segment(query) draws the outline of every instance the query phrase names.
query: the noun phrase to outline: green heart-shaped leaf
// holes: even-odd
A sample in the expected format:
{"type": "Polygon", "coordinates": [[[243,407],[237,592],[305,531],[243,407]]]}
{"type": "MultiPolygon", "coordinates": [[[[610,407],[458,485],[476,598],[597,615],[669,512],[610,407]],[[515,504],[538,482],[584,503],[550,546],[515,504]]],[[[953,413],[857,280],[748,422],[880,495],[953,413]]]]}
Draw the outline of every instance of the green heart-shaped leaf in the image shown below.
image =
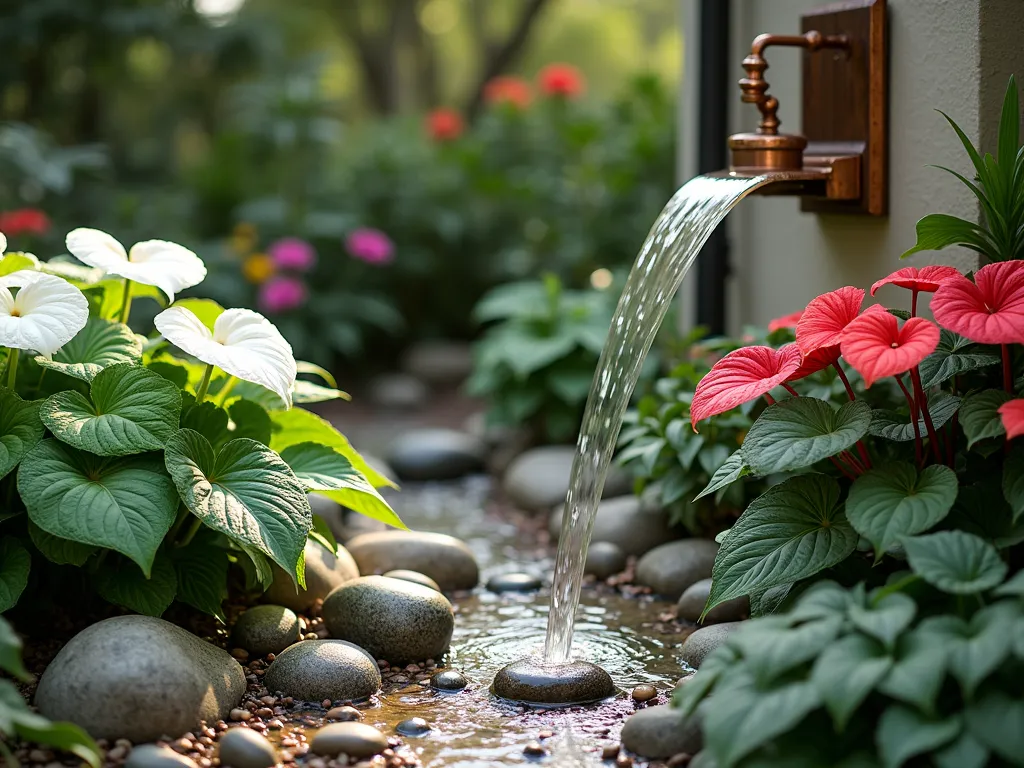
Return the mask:
{"type": "Polygon", "coordinates": [[[21,655],[23,644],[20,638],[8,622],[0,615],[0,669],[24,682],[28,682],[32,679],[22,662],[21,655]]]}
{"type": "Polygon", "coordinates": [[[82,566],[97,549],[93,546],[84,544],[55,536],[43,530],[29,520],[27,526],[29,535],[32,542],[42,555],[49,561],[59,565],[67,565],[82,566]]]}
{"type": "Polygon", "coordinates": [[[980,610],[967,622],[953,615],[942,615],[925,619],[916,631],[935,646],[943,648],[948,655],[948,670],[959,682],[965,696],[969,698],[973,696],[979,684],[998,667],[1011,654],[1019,609],[1007,603],[995,603],[980,610]]]}
{"type": "Polygon", "coordinates": [[[19,464],[26,454],[42,440],[45,430],[39,416],[40,401],[24,401],[13,391],[5,387],[0,387],[0,478],[4,477],[19,464]]]}
{"type": "Polygon", "coordinates": [[[398,516],[368,481],[345,456],[330,447],[311,442],[291,446],[282,451],[281,456],[308,490],[318,493],[362,514],[399,528],[406,529],[405,525],[398,516]]]}
{"type": "Polygon", "coordinates": [[[216,452],[208,440],[196,431],[183,428],[166,441],[165,462],[181,497],[188,509],[209,527],[225,534],[234,541],[264,553],[289,573],[295,574],[308,533],[312,526],[311,511],[304,488],[281,457],[268,447],[253,440],[242,438],[231,440],[216,452]]]}
{"type": "Polygon", "coordinates": [[[17,538],[11,537],[4,537],[0,542],[0,613],[5,612],[16,605],[28,582],[31,560],[28,552],[17,538]]]}
{"type": "Polygon", "coordinates": [[[1007,572],[1007,566],[993,546],[978,536],[957,529],[902,539],[909,563],[916,574],[936,588],[952,594],[974,594],[994,587],[1002,582],[1007,572]]]}
{"type": "Polygon", "coordinates": [[[751,427],[743,443],[742,452],[745,462],[756,475],[763,475],[805,468],[851,447],[866,434],[871,422],[871,408],[867,403],[859,400],[847,403],[835,411],[828,402],[812,398],[798,397],[768,407],[751,427]]]}
{"type": "Polygon", "coordinates": [[[742,450],[737,450],[729,456],[726,460],[715,472],[708,484],[694,500],[695,501],[717,491],[750,474],[750,468],[745,465],[742,450]]]}
{"type": "Polygon", "coordinates": [[[149,579],[132,563],[125,561],[104,564],[95,575],[95,584],[98,594],[107,601],[141,614],[158,617],[162,615],[174,600],[177,589],[177,580],[174,567],[170,559],[165,553],[161,553],[154,561],[149,579]]]}
{"type": "Polygon", "coordinates": [[[988,438],[1006,435],[998,409],[1012,398],[1010,394],[1002,390],[991,389],[972,394],[965,398],[960,409],[960,422],[968,439],[969,448],[979,441],[988,438]]]}
{"type": "Polygon", "coordinates": [[[158,459],[152,456],[137,456],[115,459],[101,457],[69,447],[56,440],[48,439],[38,444],[27,456],[18,471],[18,490],[32,522],[49,534],[76,542],[115,550],[132,559],[148,575],[157,550],[174,521],[179,501],[174,485],[158,459]]]}
{"type": "MultiPolygon", "coordinates": [[[[229,422],[228,412],[211,401],[206,401],[202,403],[183,406],[180,421],[180,429],[189,429],[197,432],[205,437],[216,450],[230,439],[231,435],[228,428],[229,422]]],[[[187,399],[191,400],[191,395],[187,399]]]]}
{"type": "Polygon", "coordinates": [[[857,634],[843,637],[827,647],[817,658],[812,671],[811,680],[832,717],[837,731],[843,732],[850,718],[892,666],[892,659],[879,643],[857,634]]]}
{"type": "Polygon", "coordinates": [[[1015,524],[1024,513],[1024,446],[1018,444],[1010,453],[1005,460],[1003,470],[1002,489],[1005,500],[1010,505],[1012,512],[1012,520],[1015,524]]]}
{"type": "MultiPolygon", "coordinates": [[[[889,440],[904,442],[914,440],[918,434],[922,436],[927,435],[927,427],[923,414],[918,417],[918,431],[915,435],[914,425],[909,417],[894,411],[884,410],[874,410],[872,416],[869,434],[889,440]]],[[[933,425],[936,430],[944,426],[957,411],[961,404],[961,398],[941,392],[929,399],[928,406],[933,425]]]]}
{"type": "Polygon", "coordinates": [[[886,695],[914,706],[929,714],[934,714],[936,700],[945,679],[949,655],[948,649],[925,631],[914,630],[902,635],[898,640],[893,664],[888,675],[878,683],[879,691],[886,695]]]}
{"type": "Polygon", "coordinates": [[[272,433],[270,446],[273,450],[281,452],[290,446],[306,442],[315,442],[331,447],[343,455],[364,475],[374,488],[386,487],[396,487],[394,483],[370,467],[358,452],[352,447],[347,438],[343,435],[328,422],[317,415],[299,408],[293,408],[286,411],[272,411],[270,415],[272,423],[272,433]]]}
{"type": "Polygon", "coordinates": [[[127,325],[92,317],[80,332],[53,356],[52,360],[39,356],[34,359],[40,366],[58,371],[72,377],[91,382],[104,368],[121,363],[139,365],[142,358],[142,342],[127,325]]]}
{"type": "Polygon", "coordinates": [[[864,633],[878,640],[888,650],[894,650],[897,640],[914,619],[917,611],[916,603],[907,595],[898,592],[884,596],[879,602],[866,606],[855,604],[850,607],[848,615],[854,626],[864,633]]]}
{"type": "Polygon", "coordinates": [[[957,334],[941,328],[939,343],[934,352],[923,360],[919,366],[923,389],[928,389],[938,385],[957,375],[997,364],[1001,361],[999,355],[991,353],[984,348],[957,334]]]}
{"type": "Polygon", "coordinates": [[[873,543],[877,558],[893,546],[899,544],[902,537],[924,532],[946,517],[955,502],[959,488],[956,474],[944,465],[929,466],[919,474],[912,464],[901,462],[891,462],[866,472],[852,484],[846,506],[846,514],[851,524],[858,533],[873,543]]]}
{"type": "Polygon", "coordinates": [[[965,714],[968,730],[977,740],[1012,764],[1021,766],[1024,753],[1024,730],[1021,726],[1024,721],[1024,703],[1017,697],[1012,697],[999,690],[992,690],[985,693],[977,700],[968,704],[965,714]]]}
{"type": "Polygon", "coordinates": [[[119,364],[103,369],[93,380],[90,387],[91,401],[78,392],[62,392],[52,396],[41,405],[40,416],[43,422],[58,439],[76,448],[102,456],[121,456],[163,449],[165,442],[178,428],[182,399],[176,386],[159,375],[146,369],[126,364],[119,364]]]}
{"type": "Polygon", "coordinates": [[[940,720],[931,718],[909,707],[898,703],[889,705],[879,720],[875,738],[884,768],[899,768],[911,758],[934,750],[951,741],[959,735],[962,725],[959,714],[940,720]]]}
{"type": "Polygon", "coordinates": [[[174,566],[177,576],[177,599],[203,612],[214,616],[225,624],[226,618],[222,605],[228,594],[227,584],[229,563],[227,552],[221,547],[203,541],[193,541],[190,545],[182,549],[176,549],[173,553],[174,566]]]}
{"type": "Polygon", "coordinates": [[[235,438],[249,438],[269,446],[272,432],[272,426],[269,414],[262,406],[249,400],[239,399],[231,403],[228,408],[232,427],[231,436],[235,438]]]}
{"type": "Polygon", "coordinates": [[[771,488],[752,502],[733,526],[717,555],[713,570],[712,587],[705,613],[724,601],[809,577],[844,560],[856,549],[858,536],[846,519],[840,499],[840,487],[836,481],[823,475],[812,474],[795,477],[771,488]]]}

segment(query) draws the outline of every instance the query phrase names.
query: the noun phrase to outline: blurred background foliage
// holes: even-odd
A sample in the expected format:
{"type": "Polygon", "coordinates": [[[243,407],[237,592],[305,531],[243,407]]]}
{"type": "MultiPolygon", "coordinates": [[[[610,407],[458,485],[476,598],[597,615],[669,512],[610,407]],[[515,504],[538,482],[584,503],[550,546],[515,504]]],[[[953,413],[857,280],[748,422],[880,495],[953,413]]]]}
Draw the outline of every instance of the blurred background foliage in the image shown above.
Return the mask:
{"type": "Polygon", "coordinates": [[[108,230],[126,244],[153,237],[178,241],[198,251],[212,271],[202,291],[228,304],[254,306],[277,321],[302,357],[329,365],[345,359],[385,367],[408,343],[425,338],[474,339],[481,331],[471,309],[485,293],[506,282],[554,276],[569,290],[585,289],[628,266],[653,219],[674,188],[674,93],[681,53],[673,0],[60,0],[0,1],[0,226],[13,248],[48,256],[63,252],[63,233],[82,224],[108,230]]]}

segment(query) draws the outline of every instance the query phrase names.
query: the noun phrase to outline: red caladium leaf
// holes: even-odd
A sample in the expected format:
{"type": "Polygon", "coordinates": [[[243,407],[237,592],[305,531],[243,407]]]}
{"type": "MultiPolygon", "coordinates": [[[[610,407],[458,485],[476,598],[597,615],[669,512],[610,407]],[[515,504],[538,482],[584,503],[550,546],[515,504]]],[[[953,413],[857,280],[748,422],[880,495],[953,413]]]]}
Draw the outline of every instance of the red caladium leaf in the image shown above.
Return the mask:
{"type": "Polygon", "coordinates": [[[795,328],[800,319],[803,314],[803,309],[795,312],[776,318],[769,322],[768,327],[768,332],[772,333],[778,330],[789,328],[795,328]]]}
{"type": "MultiPolygon", "coordinates": [[[[804,357],[821,348],[837,346],[841,343],[842,334],[847,325],[858,317],[865,295],[865,290],[848,286],[817,297],[809,303],[796,326],[796,342],[804,357]]],[[[881,306],[873,305],[866,312],[885,311],[881,306]]]]}
{"type": "Polygon", "coordinates": [[[790,375],[800,367],[801,355],[796,345],[787,345],[778,350],[763,346],[746,347],[735,350],[717,362],[698,384],[691,405],[691,423],[695,431],[697,421],[722,413],[765,394],[788,379],[790,375]]]}
{"type": "Polygon", "coordinates": [[[962,276],[951,277],[941,284],[931,302],[931,309],[936,320],[943,327],[977,343],[988,344],[1004,344],[1024,342],[1024,261],[1006,261],[987,265],[976,272],[974,283],[962,276]]]}
{"type": "Polygon", "coordinates": [[[818,372],[836,363],[840,357],[840,345],[829,347],[822,347],[802,357],[801,365],[786,381],[796,381],[818,372]]]}
{"type": "Polygon", "coordinates": [[[935,292],[945,280],[955,277],[961,277],[960,272],[953,267],[942,265],[931,265],[920,268],[914,267],[905,267],[896,271],[872,285],[870,293],[873,297],[880,287],[890,284],[918,292],[935,292]]]}
{"type": "Polygon", "coordinates": [[[885,311],[879,312],[866,312],[848,325],[844,332],[841,347],[842,357],[863,376],[866,386],[870,387],[878,379],[903,373],[915,367],[937,347],[940,336],[939,328],[933,323],[921,317],[910,318],[900,327],[896,317],[885,311]]]}
{"type": "Polygon", "coordinates": [[[1000,406],[998,410],[1005,430],[1006,430],[1008,440],[1024,435],[1024,399],[1015,399],[1007,402],[1000,406]]]}

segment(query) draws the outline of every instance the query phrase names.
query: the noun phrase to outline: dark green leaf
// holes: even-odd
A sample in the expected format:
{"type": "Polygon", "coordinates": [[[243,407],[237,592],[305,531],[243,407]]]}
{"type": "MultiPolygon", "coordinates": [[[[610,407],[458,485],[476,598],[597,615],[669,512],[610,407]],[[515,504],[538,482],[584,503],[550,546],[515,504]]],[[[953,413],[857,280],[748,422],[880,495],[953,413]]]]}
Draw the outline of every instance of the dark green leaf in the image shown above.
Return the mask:
{"type": "Polygon", "coordinates": [[[991,437],[998,437],[1006,434],[998,411],[999,407],[1011,399],[1013,396],[1003,390],[990,389],[969,395],[964,400],[960,409],[960,422],[968,441],[969,448],[979,441],[991,437]]]}
{"type": "Polygon", "coordinates": [[[953,245],[963,245],[977,251],[984,251],[988,243],[981,229],[977,224],[946,214],[929,214],[919,220],[916,226],[917,241],[914,247],[904,253],[900,258],[905,258],[915,253],[923,251],[937,251],[953,245]]]}
{"type": "Polygon", "coordinates": [[[315,514],[312,517],[312,528],[309,534],[310,539],[314,540],[321,544],[325,549],[332,553],[336,553],[338,549],[338,544],[332,530],[324,518],[319,515],[315,514]]]}
{"type": "Polygon", "coordinates": [[[936,700],[946,675],[949,654],[949,650],[929,632],[915,630],[902,636],[897,643],[895,659],[888,675],[879,682],[878,690],[888,696],[912,705],[929,714],[934,714],[936,700]]]}
{"type": "Polygon", "coordinates": [[[197,432],[188,429],[179,431],[168,440],[165,450],[165,463],[184,504],[209,527],[225,534],[233,540],[263,552],[290,574],[295,574],[307,536],[312,524],[310,507],[304,489],[283,459],[262,443],[242,438],[231,440],[216,453],[207,439],[197,432]]]}
{"type": "Polygon", "coordinates": [[[146,369],[127,364],[119,364],[105,368],[93,379],[90,389],[92,402],[78,392],[62,392],[52,396],[41,405],[40,414],[42,421],[58,439],[76,448],[103,456],[120,456],[159,450],[178,427],[181,399],[178,389],[163,377],[146,369]]]}
{"type": "Polygon", "coordinates": [[[997,160],[1001,171],[1006,174],[1004,178],[1008,189],[1013,178],[1013,171],[1020,146],[1020,123],[1021,117],[1016,83],[1015,78],[1011,75],[1004,97],[1001,113],[998,134],[998,145],[997,160]]]}
{"type": "Polygon", "coordinates": [[[985,693],[976,700],[968,704],[965,715],[968,730],[976,739],[997,754],[1014,765],[1024,766],[1024,702],[1018,697],[1012,697],[1001,691],[993,690],[985,693]]]}
{"type": "Polygon", "coordinates": [[[1012,511],[1012,521],[1016,524],[1024,513],[1024,445],[1016,445],[1006,458],[1003,468],[1002,490],[1005,499],[1012,511]]]}
{"type": "Polygon", "coordinates": [[[0,387],[0,478],[4,477],[20,463],[24,456],[42,440],[45,429],[39,417],[40,401],[23,401],[16,393],[5,387],[0,387]]]}
{"type": "MultiPolygon", "coordinates": [[[[911,441],[915,439],[914,425],[909,416],[904,416],[897,412],[888,410],[874,410],[872,414],[872,419],[869,431],[871,435],[894,441],[911,441]]],[[[935,429],[938,430],[948,422],[961,406],[961,398],[941,392],[929,399],[929,412],[935,429]]],[[[927,436],[927,426],[922,413],[918,420],[918,432],[923,437],[927,436]]]]}
{"type": "Polygon", "coordinates": [[[24,667],[21,659],[22,641],[5,618],[0,615],[0,670],[5,672],[23,681],[27,681],[32,678],[24,667]]]}
{"type": "Polygon", "coordinates": [[[843,618],[834,616],[804,623],[794,627],[786,615],[762,619],[744,625],[741,631],[730,636],[729,643],[740,652],[745,661],[745,668],[754,675],[759,687],[764,688],[794,669],[818,657],[835,639],[843,625],[843,618]]]}
{"type": "Polygon", "coordinates": [[[705,447],[698,455],[698,460],[701,467],[708,475],[714,475],[717,471],[728,459],[730,455],[729,449],[726,445],[720,444],[716,444],[705,447]]]}
{"type": "Polygon", "coordinates": [[[880,641],[887,651],[894,650],[897,640],[914,619],[917,609],[916,604],[913,599],[904,594],[897,592],[886,595],[876,604],[866,607],[852,605],[848,615],[853,624],[863,632],[880,641]]]}
{"type": "Polygon", "coordinates": [[[757,618],[771,615],[776,613],[788,597],[793,585],[789,584],[780,584],[763,591],[753,593],[749,596],[750,606],[750,617],[757,618]]]}
{"type": "Polygon", "coordinates": [[[18,539],[9,536],[0,539],[0,615],[16,605],[28,582],[31,560],[28,552],[18,539]]]}
{"type": "Polygon", "coordinates": [[[801,396],[768,407],[751,427],[743,443],[742,452],[745,462],[755,474],[764,475],[807,467],[851,447],[867,433],[871,420],[871,407],[863,401],[848,402],[836,411],[827,402],[801,396]]]}
{"type": "Polygon", "coordinates": [[[709,483],[694,500],[695,501],[735,482],[741,478],[750,474],[750,469],[745,465],[742,450],[736,450],[718,469],[714,474],[709,483]]]}
{"type": "Polygon", "coordinates": [[[15,730],[23,739],[73,754],[93,768],[100,768],[102,760],[98,747],[86,732],[78,726],[67,722],[52,722],[32,712],[16,714],[15,730]]]}
{"type": "Polygon", "coordinates": [[[47,560],[59,565],[69,565],[80,566],[84,564],[91,555],[97,551],[96,547],[72,541],[55,536],[43,530],[29,520],[27,527],[29,535],[34,545],[47,560]]]}
{"type": "Polygon", "coordinates": [[[871,541],[878,558],[887,550],[900,543],[902,537],[927,531],[945,517],[955,502],[959,488],[956,474],[944,465],[932,465],[918,473],[914,465],[904,462],[889,462],[869,471],[855,480],[850,489],[845,511],[850,523],[857,532],[871,541]]]}
{"type": "Polygon", "coordinates": [[[876,743],[884,768],[898,768],[915,756],[933,751],[950,742],[960,734],[962,723],[959,715],[940,720],[932,719],[909,707],[899,703],[889,705],[879,720],[876,735],[876,743]]]}
{"type": "Polygon", "coordinates": [[[186,547],[177,549],[173,552],[173,562],[177,580],[177,590],[176,599],[217,618],[223,623],[227,623],[222,604],[229,594],[227,582],[229,563],[227,553],[224,549],[203,541],[194,541],[186,547]]]}
{"type": "Polygon", "coordinates": [[[933,755],[933,760],[937,768],[984,768],[988,763],[989,751],[966,730],[956,740],[933,755]]]}
{"type": "Polygon", "coordinates": [[[148,574],[157,549],[174,521],[178,502],[178,495],[170,478],[157,458],[150,456],[137,456],[118,459],[103,458],[72,448],[52,439],[46,439],[30,452],[18,470],[18,489],[33,523],[52,535],[84,544],[113,549],[129,557],[148,574]]]}
{"type": "Polygon", "coordinates": [[[846,616],[851,606],[855,604],[853,594],[833,581],[821,581],[811,585],[799,599],[789,615],[791,619],[801,621],[833,617],[842,617],[846,616]]]}
{"type": "Polygon", "coordinates": [[[876,686],[888,674],[893,662],[879,643],[859,635],[854,634],[842,638],[824,650],[817,659],[812,670],[811,680],[832,717],[836,730],[840,733],[844,731],[852,715],[876,686]]]}
{"type": "Polygon", "coordinates": [[[923,360],[920,365],[920,373],[923,387],[927,390],[963,373],[999,364],[1001,358],[965,338],[945,329],[941,329],[939,342],[934,352],[923,360]]]}
{"type": "Polygon", "coordinates": [[[714,565],[712,588],[706,611],[727,600],[806,578],[842,561],[855,550],[858,537],[846,519],[840,501],[840,486],[827,476],[813,474],[795,477],[771,488],[751,503],[733,527],[719,552],[714,565]]]}
{"type": "Polygon", "coordinates": [[[995,594],[1001,596],[1009,596],[1024,597],[1024,571],[1019,571],[995,590],[995,594]]]}
{"type": "Polygon", "coordinates": [[[49,368],[90,383],[104,368],[118,364],[140,365],[142,357],[142,340],[125,324],[91,317],[83,329],[70,341],[54,354],[52,360],[41,356],[35,358],[36,363],[45,368],[49,368]]]}
{"type": "Polygon", "coordinates": [[[230,404],[228,411],[233,427],[231,436],[235,438],[249,438],[268,446],[271,438],[271,421],[268,412],[261,406],[249,400],[241,399],[230,404]]]}
{"type": "Polygon", "coordinates": [[[939,616],[924,620],[918,630],[919,634],[935,644],[941,644],[949,653],[949,671],[959,682],[966,696],[971,697],[981,682],[998,667],[1010,653],[1016,617],[1015,611],[1005,605],[995,604],[979,610],[968,623],[954,616],[939,616]]]}
{"type": "Polygon", "coordinates": [[[177,590],[177,581],[174,566],[167,554],[160,554],[153,562],[151,575],[148,579],[134,563],[122,560],[111,563],[105,561],[95,576],[96,592],[107,601],[141,614],[160,617],[173,601],[177,590]]]}
{"type": "Polygon", "coordinates": [[[591,371],[553,371],[546,377],[547,385],[554,394],[567,403],[574,404],[583,402],[589,392],[593,376],[591,371]]]}
{"type": "Polygon", "coordinates": [[[1007,567],[993,546],[979,537],[959,530],[951,530],[920,536],[903,538],[903,544],[910,564],[914,571],[930,584],[943,591],[953,594],[971,594],[989,589],[1001,583],[1006,575],[1007,567]]]}
{"type": "Polygon", "coordinates": [[[229,419],[228,412],[211,401],[204,402],[183,407],[180,420],[180,428],[193,430],[202,435],[216,448],[222,446],[232,436],[228,429],[229,419]]]}

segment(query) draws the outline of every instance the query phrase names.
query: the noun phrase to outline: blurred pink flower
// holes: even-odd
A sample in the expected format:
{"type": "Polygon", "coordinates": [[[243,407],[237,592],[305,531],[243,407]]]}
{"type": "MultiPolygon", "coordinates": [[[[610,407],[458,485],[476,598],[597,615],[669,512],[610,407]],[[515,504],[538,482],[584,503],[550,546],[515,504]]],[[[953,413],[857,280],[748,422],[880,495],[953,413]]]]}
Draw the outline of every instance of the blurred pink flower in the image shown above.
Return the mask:
{"type": "Polygon", "coordinates": [[[394,257],[394,244],[386,234],[373,228],[358,228],[350,233],[345,241],[346,248],[350,255],[370,264],[385,264],[391,262],[394,257]]]}
{"type": "Polygon", "coordinates": [[[267,251],[278,268],[287,270],[308,271],[316,264],[316,252],[312,245],[302,239],[294,238],[284,238],[276,241],[268,247],[267,251]]]}
{"type": "Polygon", "coordinates": [[[263,311],[270,313],[282,313],[302,306],[306,301],[308,294],[306,286],[299,278],[279,276],[270,279],[261,286],[258,299],[260,307],[263,311]]]}

